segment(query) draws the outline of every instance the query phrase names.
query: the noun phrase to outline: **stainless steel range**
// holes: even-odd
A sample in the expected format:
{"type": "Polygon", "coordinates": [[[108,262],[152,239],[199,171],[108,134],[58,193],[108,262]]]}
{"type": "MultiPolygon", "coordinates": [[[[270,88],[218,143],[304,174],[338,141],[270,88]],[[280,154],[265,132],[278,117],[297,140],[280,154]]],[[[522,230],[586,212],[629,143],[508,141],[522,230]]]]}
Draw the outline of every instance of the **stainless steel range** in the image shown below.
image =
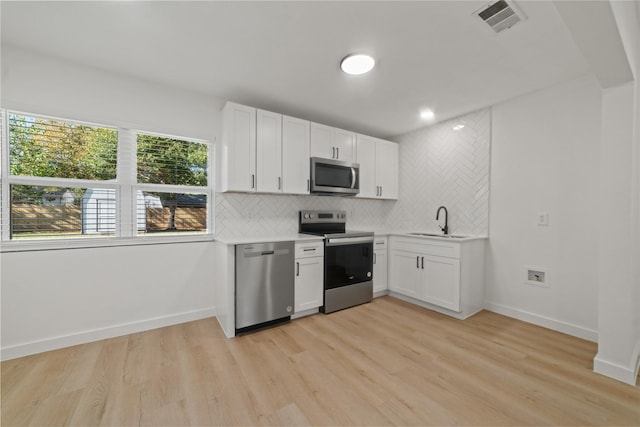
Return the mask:
{"type": "Polygon", "coordinates": [[[324,304],[320,309],[323,313],[328,313],[371,301],[373,296],[373,248],[374,232],[346,231],[346,211],[313,211],[305,210],[299,213],[299,233],[324,236],[325,251],[324,262],[324,304]]]}

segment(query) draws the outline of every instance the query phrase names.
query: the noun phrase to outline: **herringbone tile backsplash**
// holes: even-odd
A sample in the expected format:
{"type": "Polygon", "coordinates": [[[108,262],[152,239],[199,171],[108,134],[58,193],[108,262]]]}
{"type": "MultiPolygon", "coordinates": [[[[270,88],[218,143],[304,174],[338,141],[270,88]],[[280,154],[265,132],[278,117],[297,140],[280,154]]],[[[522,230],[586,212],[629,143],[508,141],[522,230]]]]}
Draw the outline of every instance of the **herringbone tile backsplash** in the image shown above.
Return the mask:
{"type": "Polygon", "coordinates": [[[215,220],[216,234],[220,236],[250,236],[287,234],[296,233],[298,228],[298,211],[305,209],[340,209],[348,212],[347,224],[350,229],[372,230],[439,231],[435,220],[436,210],[442,204],[448,208],[451,233],[461,234],[486,235],[488,230],[489,159],[490,151],[490,109],[485,109],[462,117],[422,129],[394,138],[399,144],[399,201],[385,201],[335,197],[243,194],[235,193],[216,193],[215,220]],[[456,131],[452,128],[457,124],[464,124],[464,128],[456,131]]]}
{"type": "Polygon", "coordinates": [[[400,145],[399,201],[394,205],[387,220],[391,228],[405,230],[419,230],[441,232],[435,219],[438,207],[444,205],[448,208],[450,234],[488,235],[490,151],[491,129],[491,109],[484,109],[476,112],[403,135],[395,139],[400,145]],[[465,125],[459,130],[452,129],[457,125],[465,125]]]}

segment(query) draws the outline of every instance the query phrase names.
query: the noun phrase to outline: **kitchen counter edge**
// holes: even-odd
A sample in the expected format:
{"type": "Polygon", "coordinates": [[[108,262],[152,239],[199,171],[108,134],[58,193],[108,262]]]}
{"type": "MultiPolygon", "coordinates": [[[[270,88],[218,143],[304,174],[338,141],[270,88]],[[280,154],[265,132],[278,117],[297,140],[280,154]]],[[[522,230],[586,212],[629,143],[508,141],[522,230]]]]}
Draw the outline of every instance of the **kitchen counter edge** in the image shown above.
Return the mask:
{"type": "Polygon", "coordinates": [[[245,237],[233,236],[224,236],[220,237],[216,236],[215,240],[222,244],[231,245],[261,243],[292,241],[299,242],[322,241],[324,237],[320,236],[301,234],[294,234],[290,235],[264,236],[249,236],[245,237]]]}

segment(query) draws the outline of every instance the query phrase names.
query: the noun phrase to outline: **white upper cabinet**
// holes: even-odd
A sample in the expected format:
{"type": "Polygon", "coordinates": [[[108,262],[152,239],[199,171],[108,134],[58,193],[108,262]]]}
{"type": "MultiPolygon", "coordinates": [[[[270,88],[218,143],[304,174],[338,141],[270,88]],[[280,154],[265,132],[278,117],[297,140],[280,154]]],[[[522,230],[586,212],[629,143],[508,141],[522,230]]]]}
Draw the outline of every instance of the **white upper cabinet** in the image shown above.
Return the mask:
{"type": "Polygon", "coordinates": [[[223,126],[221,150],[221,191],[256,192],[256,109],[254,108],[228,102],[223,109],[223,126]]]}
{"type": "Polygon", "coordinates": [[[380,140],[376,144],[376,184],[379,188],[379,197],[383,199],[398,199],[398,143],[380,140]]]}
{"type": "Polygon", "coordinates": [[[368,198],[377,198],[379,193],[376,176],[376,140],[373,138],[358,134],[356,147],[357,147],[356,161],[360,165],[359,172],[360,173],[359,178],[360,190],[357,197],[368,198]]]}
{"type": "Polygon", "coordinates": [[[360,190],[358,197],[365,198],[394,199],[398,199],[398,144],[380,139],[358,134],[356,141],[356,160],[360,167],[360,190]]]}
{"type": "Polygon", "coordinates": [[[258,192],[267,193],[275,193],[282,192],[282,115],[262,110],[257,110],[256,145],[256,174],[257,178],[256,187],[258,192]]]}
{"type": "Polygon", "coordinates": [[[355,160],[355,133],[348,131],[316,123],[311,123],[310,137],[311,157],[320,157],[351,162],[355,160]]]}
{"type": "Polygon", "coordinates": [[[221,150],[221,164],[220,191],[301,194],[309,194],[309,177],[310,163],[309,158],[310,122],[271,112],[228,102],[223,109],[223,126],[221,150]]]}
{"type": "Polygon", "coordinates": [[[308,121],[287,116],[282,116],[282,192],[290,194],[309,194],[310,152],[310,122],[308,121]]]}

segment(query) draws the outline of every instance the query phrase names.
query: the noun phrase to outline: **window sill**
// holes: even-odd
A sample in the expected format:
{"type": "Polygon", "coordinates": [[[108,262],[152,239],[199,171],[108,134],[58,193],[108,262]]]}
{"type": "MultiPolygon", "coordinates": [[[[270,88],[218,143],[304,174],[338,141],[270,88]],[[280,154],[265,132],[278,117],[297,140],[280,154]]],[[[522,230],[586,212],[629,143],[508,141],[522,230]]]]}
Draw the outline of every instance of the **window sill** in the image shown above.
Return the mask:
{"type": "Polygon", "coordinates": [[[0,246],[0,253],[58,250],[77,249],[132,246],[185,243],[210,242],[214,241],[214,234],[198,234],[200,235],[178,236],[155,236],[123,237],[80,239],[58,239],[49,241],[45,240],[1,242],[0,246]]]}

